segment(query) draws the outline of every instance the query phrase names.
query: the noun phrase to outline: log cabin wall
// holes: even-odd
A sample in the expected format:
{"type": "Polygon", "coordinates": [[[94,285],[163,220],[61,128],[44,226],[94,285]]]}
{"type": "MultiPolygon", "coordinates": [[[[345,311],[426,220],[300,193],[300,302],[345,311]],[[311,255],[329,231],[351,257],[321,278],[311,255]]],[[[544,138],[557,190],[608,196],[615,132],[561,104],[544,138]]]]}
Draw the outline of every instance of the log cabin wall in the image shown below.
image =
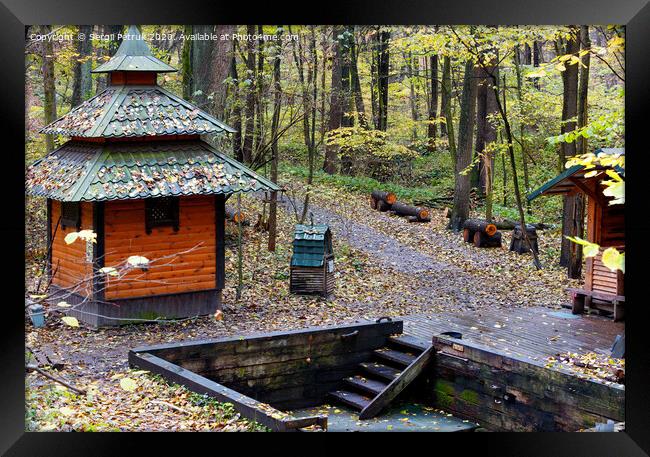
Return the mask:
{"type": "MultiPolygon", "coordinates": [[[[67,245],[64,239],[67,234],[77,231],[77,227],[63,227],[59,222],[61,215],[61,202],[52,199],[50,224],[53,237],[51,259],[52,263],[51,270],[54,276],[52,282],[56,286],[64,288],[74,288],[77,295],[88,296],[92,295],[92,283],[90,279],[93,273],[92,260],[88,261],[86,257],[86,244],[82,239],[67,245]]],[[[81,218],[81,230],[93,230],[93,207],[91,203],[84,202],[80,204],[81,218]]]]}
{"type": "Polygon", "coordinates": [[[181,293],[216,289],[216,245],[215,222],[215,196],[180,197],[179,210],[179,231],[174,231],[173,227],[154,227],[149,235],[145,230],[145,200],[110,201],[105,203],[105,266],[112,266],[120,263],[132,255],[140,255],[152,260],[168,256],[174,256],[153,263],[146,273],[138,269],[127,275],[119,281],[108,281],[105,292],[105,300],[119,299],[181,293]],[[178,254],[195,247],[192,251],[178,254]]]}

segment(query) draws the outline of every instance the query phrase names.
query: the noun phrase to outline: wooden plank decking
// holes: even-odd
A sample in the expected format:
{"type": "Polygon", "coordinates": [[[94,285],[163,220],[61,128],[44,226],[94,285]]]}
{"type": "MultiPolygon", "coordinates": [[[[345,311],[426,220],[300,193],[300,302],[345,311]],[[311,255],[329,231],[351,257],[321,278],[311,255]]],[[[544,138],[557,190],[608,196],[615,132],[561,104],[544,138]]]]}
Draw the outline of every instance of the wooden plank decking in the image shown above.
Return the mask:
{"type": "Polygon", "coordinates": [[[404,333],[430,342],[432,336],[449,331],[461,332],[463,340],[479,343],[511,354],[537,361],[542,361],[548,357],[563,352],[591,352],[608,353],[616,335],[624,333],[624,322],[614,322],[608,318],[590,315],[571,315],[569,310],[557,310],[541,307],[517,308],[511,310],[473,313],[434,315],[422,314],[404,316],[404,333]],[[553,316],[558,312],[574,318],[565,318],[553,316]]]}

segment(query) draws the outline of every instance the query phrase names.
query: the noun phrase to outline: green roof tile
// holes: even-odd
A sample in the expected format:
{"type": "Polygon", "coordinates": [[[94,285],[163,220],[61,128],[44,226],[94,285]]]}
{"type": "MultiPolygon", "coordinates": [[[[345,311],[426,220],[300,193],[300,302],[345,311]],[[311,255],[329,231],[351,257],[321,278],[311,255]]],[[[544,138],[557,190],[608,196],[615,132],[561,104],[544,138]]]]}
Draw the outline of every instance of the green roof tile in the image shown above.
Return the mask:
{"type": "Polygon", "coordinates": [[[31,194],[63,201],[95,201],[203,194],[226,194],[264,190],[279,190],[278,186],[231,158],[217,151],[204,141],[162,141],[103,143],[89,143],[77,141],[70,141],[29,167],[26,178],[27,189],[31,194]]]}

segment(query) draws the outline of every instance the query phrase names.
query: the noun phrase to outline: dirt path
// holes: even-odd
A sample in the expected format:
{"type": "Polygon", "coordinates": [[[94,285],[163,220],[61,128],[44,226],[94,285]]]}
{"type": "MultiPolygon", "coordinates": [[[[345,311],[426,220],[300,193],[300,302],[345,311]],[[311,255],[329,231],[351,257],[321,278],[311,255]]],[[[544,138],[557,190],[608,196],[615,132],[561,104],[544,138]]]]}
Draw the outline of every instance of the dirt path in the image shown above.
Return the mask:
{"type": "MultiPolygon", "coordinates": [[[[478,249],[461,241],[460,236],[444,230],[440,223],[422,224],[409,224],[405,219],[371,210],[359,197],[353,199],[351,208],[346,202],[345,211],[334,203],[321,199],[322,206],[311,204],[309,209],[315,223],[329,224],[336,239],[344,239],[351,247],[363,251],[378,263],[412,278],[411,285],[412,293],[426,297],[437,309],[441,307],[451,312],[463,312],[481,309],[521,306],[544,306],[558,308],[567,300],[564,288],[567,284],[556,271],[531,272],[523,266],[527,263],[527,256],[520,256],[503,249],[478,249]]],[[[294,212],[293,205],[285,197],[280,203],[287,211],[294,212]]],[[[300,204],[296,203],[300,212],[300,204]]]]}

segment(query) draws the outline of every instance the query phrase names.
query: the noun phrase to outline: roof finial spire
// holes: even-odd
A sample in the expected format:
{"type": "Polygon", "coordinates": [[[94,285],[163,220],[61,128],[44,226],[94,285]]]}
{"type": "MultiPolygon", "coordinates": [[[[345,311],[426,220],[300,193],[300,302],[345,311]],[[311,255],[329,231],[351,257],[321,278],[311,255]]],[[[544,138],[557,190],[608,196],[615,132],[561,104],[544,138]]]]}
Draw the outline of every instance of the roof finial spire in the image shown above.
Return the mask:
{"type": "Polygon", "coordinates": [[[93,73],[108,73],[116,71],[128,71],[161,72],[174,72],[178,70],[155,57],[154,57],[139,28],[135,25],[129,25],[126,34],[122,36],[122,41],[114,56],[107,62],[92,70],[93,73]]]}

